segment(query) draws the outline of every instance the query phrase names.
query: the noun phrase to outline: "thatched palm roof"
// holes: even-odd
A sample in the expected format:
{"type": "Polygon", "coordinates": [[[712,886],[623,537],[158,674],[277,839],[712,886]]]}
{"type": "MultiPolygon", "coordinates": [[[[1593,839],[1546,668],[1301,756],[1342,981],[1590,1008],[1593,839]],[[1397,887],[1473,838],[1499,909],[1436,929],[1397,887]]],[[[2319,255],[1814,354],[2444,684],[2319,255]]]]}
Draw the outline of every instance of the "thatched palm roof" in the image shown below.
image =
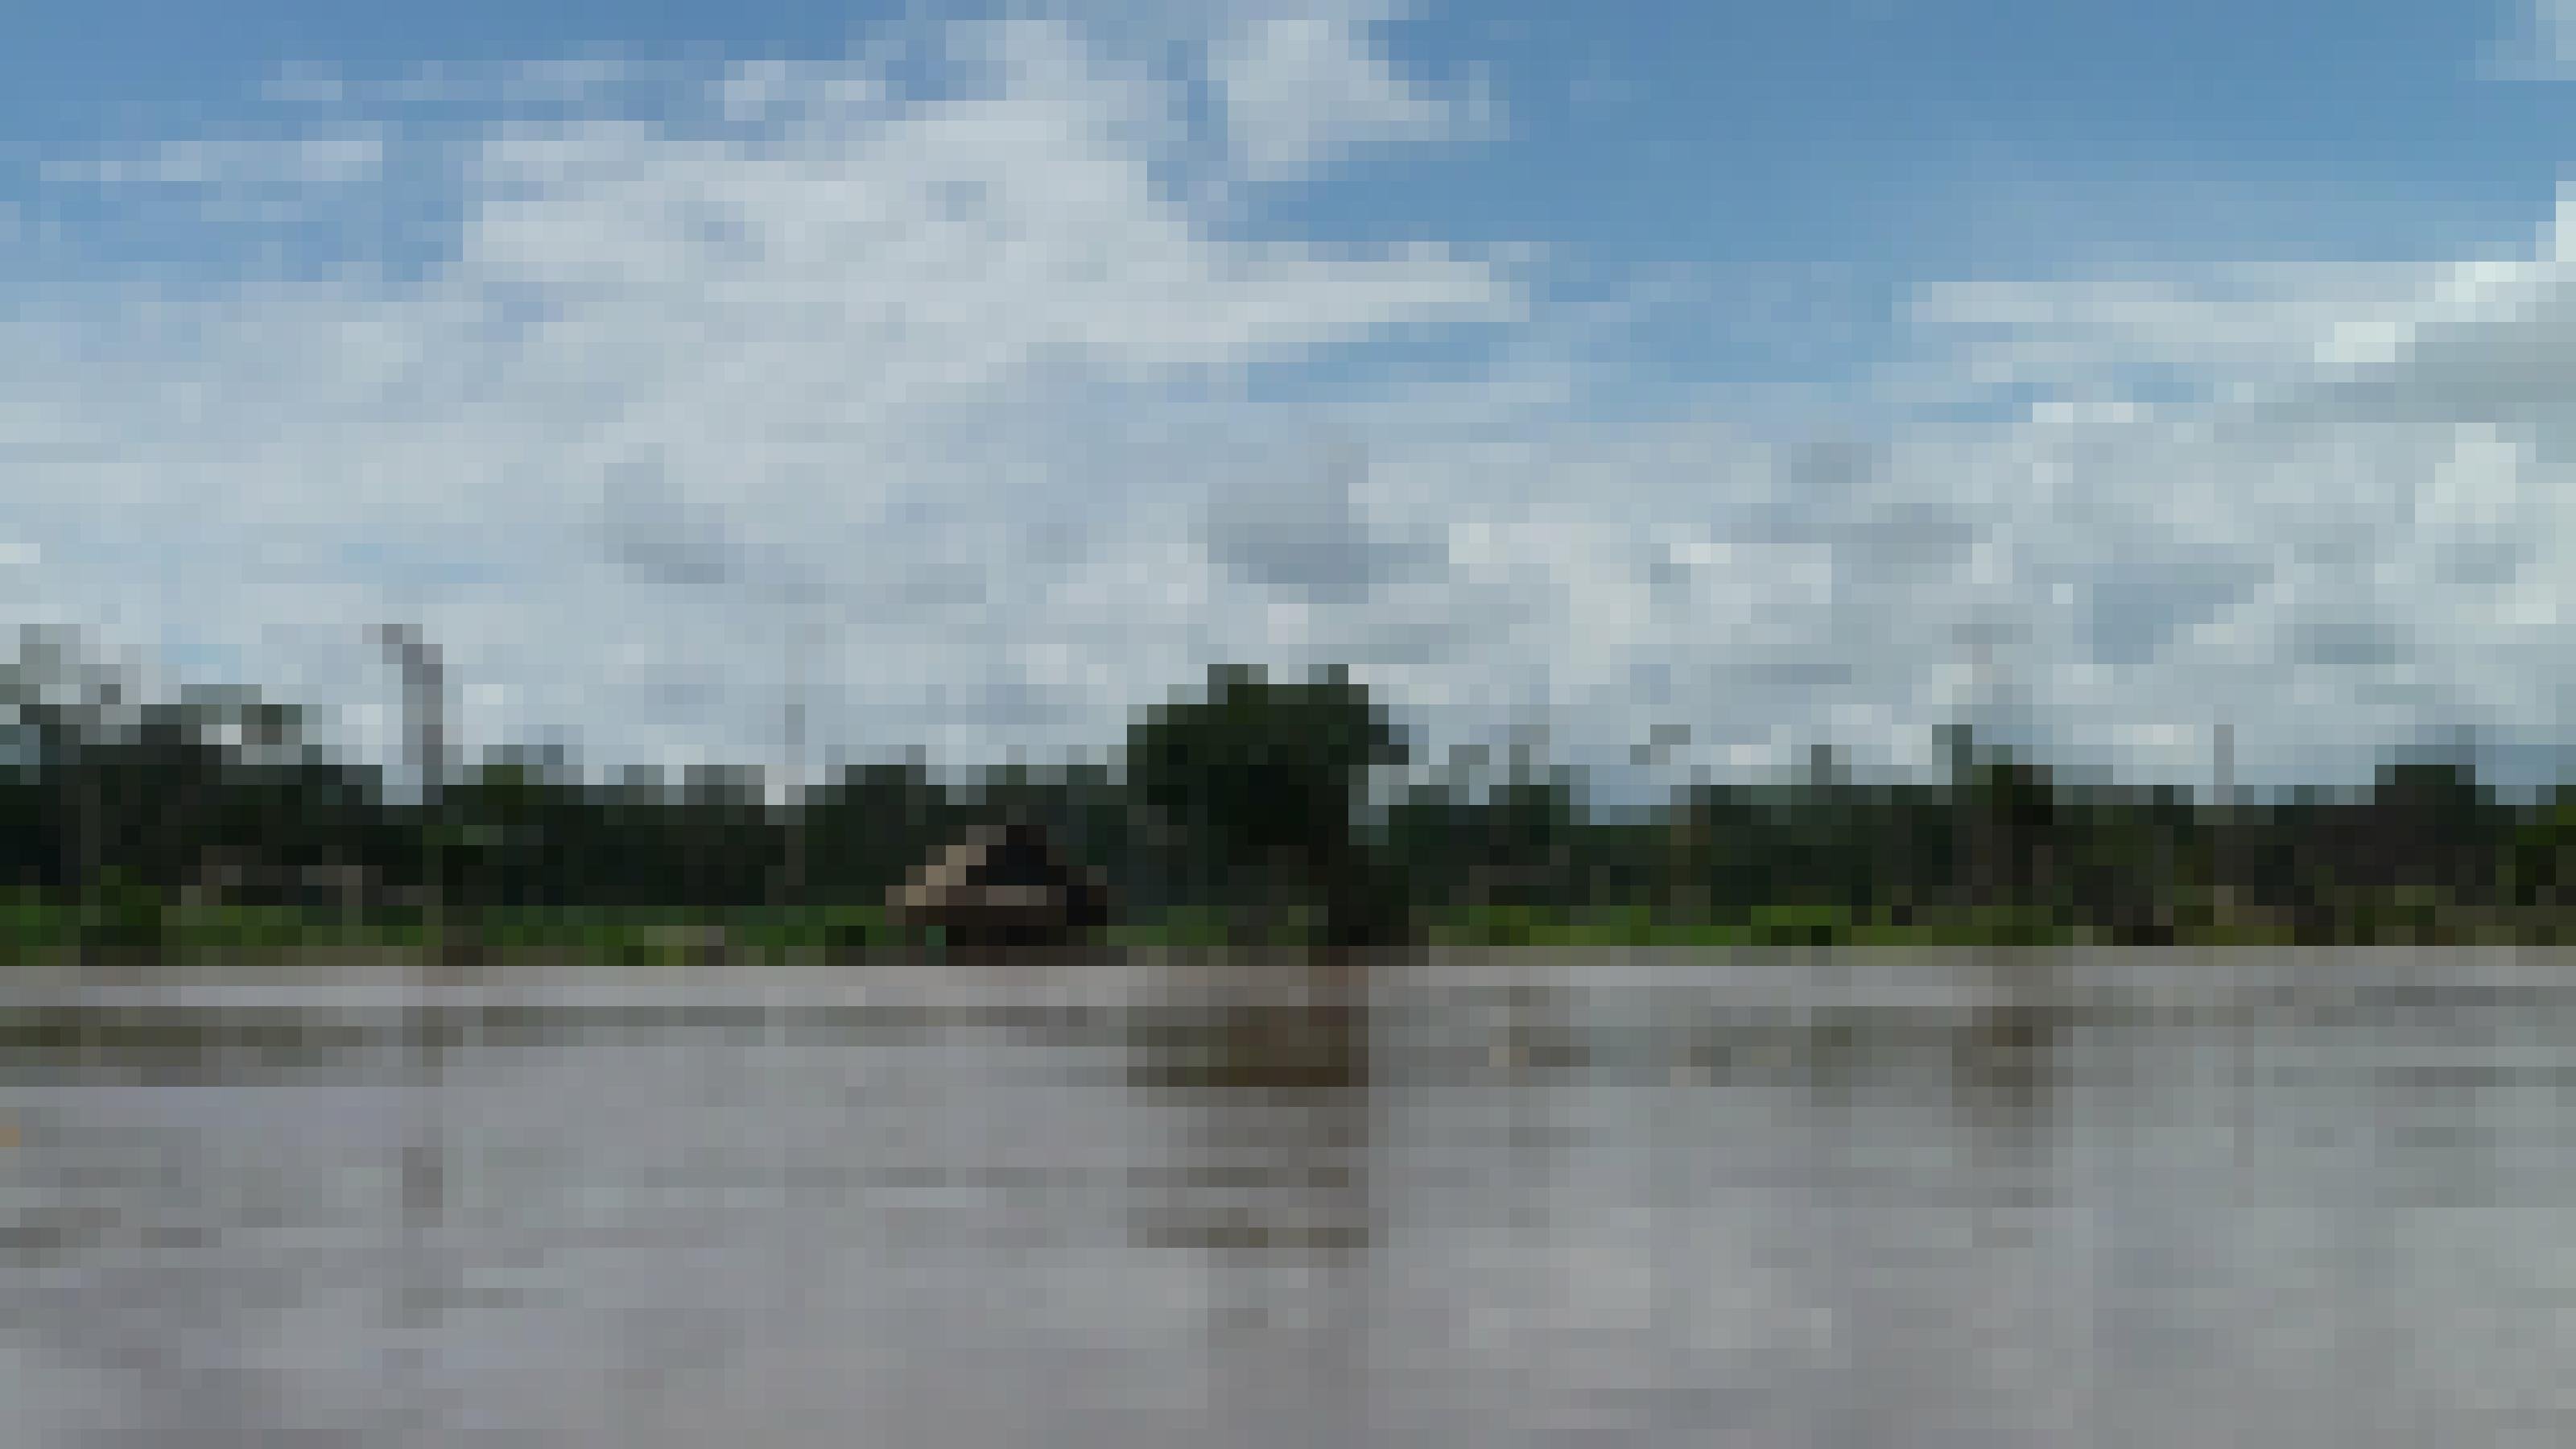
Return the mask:
{"type": "Polygon", "coordinates": [[[1042,829],[1025,821],[980,825],[930,859],[890,894],[889,905],[899,918],[920,925],[941,925],[953,932],[1073,933],[1104,922],[1111,894],[1096,874],[1068,861],[1042,829]]]}

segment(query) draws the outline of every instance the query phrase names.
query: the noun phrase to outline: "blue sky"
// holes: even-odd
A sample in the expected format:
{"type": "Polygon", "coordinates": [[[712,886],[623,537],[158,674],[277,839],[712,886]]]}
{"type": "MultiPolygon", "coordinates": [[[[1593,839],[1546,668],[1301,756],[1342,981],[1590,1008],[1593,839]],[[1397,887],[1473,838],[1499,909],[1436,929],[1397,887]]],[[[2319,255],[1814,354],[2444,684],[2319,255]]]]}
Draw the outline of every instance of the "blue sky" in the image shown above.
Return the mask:
{"type": "Polygon", "coordinates": [[[2356,780],[2392,751],[2470,729],[2503,759],[2548,759],[2576,681],[2558,639],[2566,358],[2558,201],[2576,17],[2549,0],[2449,5],[1835,1],[1779,6],[1167,2],[962,8],[767,3],[359,6],[248,0],[225,8],[121,2],[19,16],[0,66],[0,622],[72,624],[153,680],[242,680],[320,705],[333,739],[370,758],[390,747],[390,686],[361,626],[386,613],[426,618],[454,654],[465,747],[564,737],[593,768],[704,758],[774,762],[791,619],[823,619],[813,765],[925,743],[951,761],[1092,754],[1216,658],[1353,662],[1432,748],[1536,728],[1610,793],[1781,768],[1822,738],[1891,771],[1928,765],[1932,727],[1969,712],[2066,760],[2145,779],[2202,780],[2211,724],[2230,719],[2249,780],[2356,780]],[[1658,722],[1691,734],[1657,771],[1625,763],[1658,722]]]}
{"type": "MultiPolygon", "coordinates": [[[[2181,3],[2120,7],[2027,0],[1827,0],[1803,6],[1693,6],[1633,1],[1574,7],[1509,2],[1398,12],[1375,40],[1409,75],[1489,78],[1507,133],[1447,155],[1379,157],[1276,208],[1321,235],[1546,238],[1608,267],[1832,264],[1900,274],[2059,265],[2098,257],[2203,261],[2247,256],[2436,256],[2523,223],[2552,195],[2568,103],[2560,86],[2500,83],[2491,58],[2520,22],[2508,4],[2181,3]]],[[[354,86],[391,87],[431,64],[473,70],[612,53],[633,60],[836,56],[903,15],[904,6],[811,3],[461,3],[391,8],[267,1],[212,9],[157,0],[106,0],[18,16],[0,66],[0,124],[12,192],[25,204],[38,166],[123,140],[159,140],[258,112],[260,94],[302,70],[323,69],[354,86]]]]}

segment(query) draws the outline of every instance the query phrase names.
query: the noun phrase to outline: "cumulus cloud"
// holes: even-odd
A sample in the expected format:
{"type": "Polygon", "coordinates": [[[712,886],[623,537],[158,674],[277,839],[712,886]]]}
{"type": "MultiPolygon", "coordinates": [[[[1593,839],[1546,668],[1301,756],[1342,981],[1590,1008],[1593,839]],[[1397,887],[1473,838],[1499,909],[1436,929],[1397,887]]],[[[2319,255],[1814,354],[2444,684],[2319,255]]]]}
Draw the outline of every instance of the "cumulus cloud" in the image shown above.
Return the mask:
{"type": "Polygon", "coordinates": [[[1931,292],[1917,337],[1922,377],[1940,377],[1940,350],[1956,347],[1958,391],[2019,399],[2020,411],[1971,429],[1975,471],[2012,492],[2011,506],[1978,515],[2008,559],[1996,597],[2028,624],[2021,662],[2051,729],[2132,770],[2188,777],[2205,770],[2210,726],[2232,719],[2246,779],[2357,779],[2393,751],[2444,740],[2471,725],[2506,758],[2547,747],[2563,730],[2571,677],[2554,643],[2570,535],[2562,501],[2571,440],[2554,404],[2568,375],[2565,210],[2521,259],[2433,266],[2289,268],[2210,279],[2056,281],[1931,292]]]}
{"type": "Polygon", "coordinates": [[[0,550],[0,620],[86,619],[181,675],[249,680],[335,711],[341,742],[381,759],[392,686],[363,626],[419,617],[448,649],[465,750],[564,733],[589,764],[778,759],[780,709],[804,619],[820,619],[812,736],[844,759],[922,744],[947,763],[1104,751],[1139,710],[1228,658],[1292,673],[1346,661],[1418,727],[1428,753],[1538,727],[1610,796],[1678,776],[1783,769],[1829,739],[1865,769],[1932,766],[1931,729],[1967,716],[2056,755],[2152,779],[2205,779],[2210,726],[2232,720],[2243,779],[2354,778],[2393,747],[2474,723],[2503,741],[2551,739],[2574,698],[2556,640],[2568,528],[2563,220],[2517,260],[2450,267],[2271,267],[2132,277],[1962,280],[1920,290],[1877,391],[1814,426],[1749,415],[1715,391],[1654,416],[1591,409],[1587,384],[1620,340],[1546,297],[1542,258],[1423,245],[1360,253],[1237,230],[1240,182],[1319,177],[1362,142],[1454,137],[1454,119],[1387,61],[1376,8],[1221,9],[1197,40],[1219,105],[1210,131],[1147,43],[1053,18],[941,29],[836,62],[766,62],[650,76],[587,60],[488,93],[447,74],[409,84],[472,116],[462,131],[406,127],[401,106],[307,76],[288,88],[306,127],[274,154],[161,148],[155,176],[266,178],[367,199],[429,146],[458,190],[422,217],[417,272],[247,277],[173,298],[156,277],[92,279],[0,313],[0,465],[15,492],[0,550]],[[1435,382],[1393,377],[1363,403],[1253,401],[1247,381],[1434,327],[1496,344],[1435,382]],[[334,133],[382,140],[368,167],[293,149],[334,133]],[[1650,735],[1676,747],[1654,772],[1625,764],[1650,735]]]}
{"type": "Polygon", "coordinates": [[[1437,540],[1397,536],[1370,514],[1380,489],[1364,448],[1345,442],[1312,449],[1284,449],[1280,455],[1223,475],[1210,490],[1208,536],[1211,553],[1237,579],[1313,605],[1356,606],[1383,599],[1387,590],[1424,569],[1438,570],[1437,540]]]}
{"type": "MultiPolygon", "coordinates": [[[[1305,361],[1400,328],[1512,321],[1523,305],[1507,262],[1420,244],[1369,254],[1221,233],[1218,200],[1168,185],[1160,161],[1187,147],[1186,121],[1144,74],[1069,22],[1025,19],[914,36],[941,64],[935,88],[878,59],[731,67],[679,79],[657,109],[591,103],[634,78],[612,63],[550,68],[450,146],[465,186],[425,278],[253,279],[174,303],[146,280],[27,313],[0,398],[0,449],[13,476],[43,480],[23,524],[45,547],[41,593],[76,612],[112,592],[169,657],[350,701],[377,691],[359,625],[385,612],[425,617],[478,694],[459,723],[468,750],[552,723],[579,727],[588,753],[632,760],[686,748],[767,757],[793,574],[830,620],[831,725],[859,752],[941,735],[959,756],[1056,747],[1192,673],[1225,609],[1197,516],[1207,480],[1241,464],[1211,435],[1182,464],[1139,437],[1185,393],[1222,416],[1250,366],[1305,361]]],[[[58,183],[360,184],[359,155],[308,132],[278,145],[176,140],[141,164],[58,169],[58,183]]],[[[298,104],[350,109],[346,135],[370,134],[366,100],[299,81],[298,104]]],[[[1329,588],[1329,531],[1280,568],[1329,588]]]]}

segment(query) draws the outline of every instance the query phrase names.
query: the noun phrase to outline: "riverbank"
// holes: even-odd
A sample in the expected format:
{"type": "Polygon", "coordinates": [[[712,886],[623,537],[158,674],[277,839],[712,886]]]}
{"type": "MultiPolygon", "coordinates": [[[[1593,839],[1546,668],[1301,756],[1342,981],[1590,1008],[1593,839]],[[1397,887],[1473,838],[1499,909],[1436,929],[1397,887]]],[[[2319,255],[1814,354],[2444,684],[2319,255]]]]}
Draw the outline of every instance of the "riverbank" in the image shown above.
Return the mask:
{"type": "MultiPolygon", "coordinates": [[[[160,902],[132,897],[105,907],[22,897],[0,901],[0,964],[263,965],[385,965],[441,959],[512,965],[856,964],[936,957],[937,947],[905,936],[880,908],[864,906],[782,907],[727,911],[662,909],[500,910],[454,915],[437,927],[411,912],[354,919],[288,908],[160,902]]],[[[1438,913],[1423,925],[1416,948],[1433,951],[1534,950],[1567,953],[1637,950],[1719,951],[1789,947],[1916,949],[2146,945],[2196,949],[2316,946],[2564,946],[2573,934],[2555,913],[2471,913],[2400,900],[2303,928],[2278,917],[2204,912],[2153,932],[2114,932],[2044,910],[1992,908],[1867,918],[1823,907],[1770,906],[1733,921],[1672,920],[1641,909],[1576,913],[1496,906],[1438,913]]],[[[1212,914],[1177,912],[1156,920],[1117,924],[1092,949],[1119,957],[1230,955],[1246,947],[1212,914]]],[[[1293,926],[1255,949],[1300,953],[1311,942],[1293,926]]]]}

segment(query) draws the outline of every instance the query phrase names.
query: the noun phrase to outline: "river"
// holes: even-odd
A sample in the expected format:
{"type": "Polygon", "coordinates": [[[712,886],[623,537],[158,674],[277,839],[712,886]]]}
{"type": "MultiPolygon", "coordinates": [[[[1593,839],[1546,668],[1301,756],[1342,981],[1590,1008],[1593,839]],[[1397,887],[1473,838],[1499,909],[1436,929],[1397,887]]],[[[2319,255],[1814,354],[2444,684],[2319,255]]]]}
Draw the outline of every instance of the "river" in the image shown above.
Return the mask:
{"type": "Polygon", "coordinates": [[[2576,1442],[2576,1115],[2576,963],[2540,955],[2392,952],[1454,962],[1408,966],[1320,1003],[1160,968],[494,971],[425,996],[398,974],[302,971],[0,982],[0,1441],[13,1446],[597,1445],[1208,1446],[1218,1445],[2411,1446],[2576,1442]]]}

